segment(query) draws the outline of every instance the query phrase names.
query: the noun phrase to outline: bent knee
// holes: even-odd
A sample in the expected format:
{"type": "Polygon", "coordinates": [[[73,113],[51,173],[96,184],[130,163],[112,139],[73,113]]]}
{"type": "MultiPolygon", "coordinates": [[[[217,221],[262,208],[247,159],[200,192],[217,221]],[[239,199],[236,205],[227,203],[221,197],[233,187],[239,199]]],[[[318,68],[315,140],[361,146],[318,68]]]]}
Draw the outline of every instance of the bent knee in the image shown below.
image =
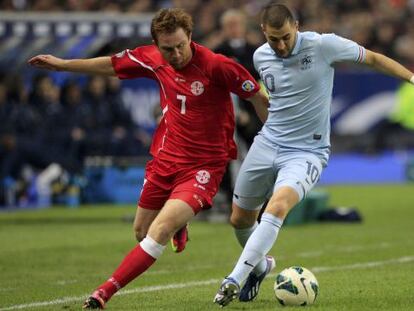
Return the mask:
{"type": "Polygon", "coordinates": [[[135,237],[137,241],[137,242],[141,242],[146,236],[146,233],[144,234],[140,232],[135,232],[135,237]]]}
{"type": "Polygon", "coordinates": [[[271,213],[277,217],[283,219],[285,219],[289,212],[294,206],[295,205],[289,204],[288,200],[280,199],[275,199],[277,200],[270,201],[266,209],[266,211],[271,213]]]}
{"type": "Polygon", "coordinates": [[[266,212],[269,212],[279,218],[284,219],[290,211],[299,201],[299,196],[297,192],[293,188],[286,186],[287,187],[282,187],[275,192],[268,203],[266,210],[266,212]]]}
{"type": "Polygon", "coordinates": [[[136,240],[139,242],[140,242],[146,237],[147,233],[148,230],[143,228],[139,226],[134,226],[134,231],[136,240]]]}
{"type": "Polygon", "coordinates": [[[176,228],[172,223],[166,222],[156,222],[158,223],[153,223],[150,228],[149,231],[150,236],[159,243],[164,245],[166,243],[171,239],[174,234],[179,228],[176,228]]]}
{"type": "Polygon", "coordinates": [[[258,214],[259,213],[255,211],[251,211],[242,213],[233,211],[230,218],[230,222],[232,226],[236,229],[244,229],[252,227],[256,223],[258,214]]]}

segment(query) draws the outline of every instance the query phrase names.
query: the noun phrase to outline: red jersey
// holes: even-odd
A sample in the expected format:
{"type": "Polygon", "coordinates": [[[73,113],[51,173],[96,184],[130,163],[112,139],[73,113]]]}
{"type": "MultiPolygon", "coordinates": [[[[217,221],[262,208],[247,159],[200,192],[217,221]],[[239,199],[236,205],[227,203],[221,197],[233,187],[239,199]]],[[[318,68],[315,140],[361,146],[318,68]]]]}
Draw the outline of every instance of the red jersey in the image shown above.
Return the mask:
{"type": "Polygon", "coordinates": [[[246,69],[234,61],[222,55],[214,53],[208,49],[195,43],[191,43],[193,54],[192,58],[186,66],[179,70],[173,68],[163,57],[155,45],[139,47],[133,50],[127,50],[112,56],[112,63],[117,76],[121,79],[129,79],[141,77],[151,78],[158,82],[160,90],[160,104],[164,115],[154,135],[150,151],[153,156],[162,159],[183,163],[201,160],[226,160],[237,157],[237,149],[233,138],[235,125],[235,120],[230,91],[242,98],[252,97],[259,89],[258,85],[246,69]]]}

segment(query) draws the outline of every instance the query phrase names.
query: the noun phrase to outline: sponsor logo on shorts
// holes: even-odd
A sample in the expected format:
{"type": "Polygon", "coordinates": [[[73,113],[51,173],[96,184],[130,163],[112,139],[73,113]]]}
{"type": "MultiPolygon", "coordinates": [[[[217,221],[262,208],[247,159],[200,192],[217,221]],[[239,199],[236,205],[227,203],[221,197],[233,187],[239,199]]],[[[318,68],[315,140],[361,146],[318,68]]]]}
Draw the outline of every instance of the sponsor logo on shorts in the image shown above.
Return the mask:
{"type": "Polygon", "coordinates": [[[254,83],[250,80],[245,80],[242,85],[242,89],[247,92],[249,92],[253,91],[255,87],[254,83]]]}
{"type": "Polygon", "coordinates": [[[176,81],[174,82],[179,82],[183,83],[187,81],[186,80],[182,78],[178,77],[177,76],[174,80],[176,81]]]}
{"type": "Polygon", "coordinates": [[[114,55],[118,58],[122,58],[125,54],[125,51],[126,50],[122,51],[114,55]]]}
{"type": "Polygon", "coordinates": [[[198,202],[201,208],[205,207],[204,206],[202,199],[196,194],[193,194],[193,198],[198,202]]]}
{"type": "Polygon", "coordinates": [[[211,177],[209,172],[205,170],[201,170],[197,172],[195,177],[198,183],[202,184],[206,184],[210,181],[210,177],[211,177]]]}
{"type": "Polygon", "coordinates": [[[195,183],[192,185],[197,188],[199,188],[203,190],[205,190],[207,189],[203,186],[199,184],[195,183]]]}
{"type": "Polygon", "coordinates": [[[194,81],[191,85],[191,91],[194,95],[198,96],[202,94],[204,91],[204,86],[202,82],[198,81],[194,81]]]}

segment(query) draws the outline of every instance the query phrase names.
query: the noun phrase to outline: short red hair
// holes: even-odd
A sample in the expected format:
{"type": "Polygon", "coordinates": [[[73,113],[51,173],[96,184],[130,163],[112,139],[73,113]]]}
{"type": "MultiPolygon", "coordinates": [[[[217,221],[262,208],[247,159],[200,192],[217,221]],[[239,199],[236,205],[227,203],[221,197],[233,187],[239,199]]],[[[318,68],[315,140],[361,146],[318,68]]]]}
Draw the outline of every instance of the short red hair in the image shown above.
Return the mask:
{"type": "Polygon", "coordinates": [[[182,9],[176,8],[170,8],[168,9],[163,9],[159,10],[152,20],[151,27],[151,34],[153,39],[157,44],[158,35],[162,33],[171,34],[169,33],[174,33],[177,29],[182,28],[189,37],[192,32],[193,28],[193,24],[192,17],[186,12],[182,9]]]}

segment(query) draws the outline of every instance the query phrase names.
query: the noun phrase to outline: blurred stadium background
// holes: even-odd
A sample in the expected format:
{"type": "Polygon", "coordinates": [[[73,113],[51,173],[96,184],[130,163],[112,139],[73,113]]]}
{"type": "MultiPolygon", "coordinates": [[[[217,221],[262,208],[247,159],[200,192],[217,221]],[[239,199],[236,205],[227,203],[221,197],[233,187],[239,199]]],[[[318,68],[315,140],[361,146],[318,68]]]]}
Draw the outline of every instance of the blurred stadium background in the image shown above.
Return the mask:
{"type": "MultiPolygon", "coordinates": [[[[143,168],[148,156],[148,149],[159,112],[158,107],[158,90],[156,84],[148,80],[125,81],[63,73],[43,72],[29,67],[26,62],[32,55],[49,53],[65,58],[79,58],[109,55],[138,45],[151,43],[149,26],[153,12],[162,7],[183,7],[193,15],[196,22],[193,40],[226,54],[226,41],[231,46],[244,39],[251,47],[258,47],[264,40],[259,28],[259,10],[267,1],[232,0],[192,1],[188,0],[166,1],[127,0],[121,1],[50,1],[8,0],[0,2],[0,98],[1,118],[0,143],[1,185],[0,206],[7,208],[37,207],[53,204],[77,205],[83,203],[109,202],[114,203],[135,203],[143,177],[143,168]],[[246,16],[242,21],[222,18],[229,9],[236,9],[246,16]],[[238,32],[238,27],[247,28],[238,32]]],[[[414,89],[395,79],[371,71],[341,64],[336,73],[332,111],[332,138],[333,150],[330,164],[322,176],[321,184],[368,183],[406,183],[413,179],[414,119],[414,89]]],[[[287,2],[296,11],[302,31],[334,32],[356,41],[366,47],[394,58],[410,68],[414,69],[414,28],[411,22],[414,9],[414,0],[352,1],[296,1],[287,2]]],[[[238,133],[241,161],[253,134],[260,126],[251,109],[234,99],[239,120],[238,133]]],[[[238,164],[234,162],[218,199],[227,203],[238,164]]],[[[249,68],[252,49],[243,49],[243,44],[233,49],[238,60],[249,68]]]]}

